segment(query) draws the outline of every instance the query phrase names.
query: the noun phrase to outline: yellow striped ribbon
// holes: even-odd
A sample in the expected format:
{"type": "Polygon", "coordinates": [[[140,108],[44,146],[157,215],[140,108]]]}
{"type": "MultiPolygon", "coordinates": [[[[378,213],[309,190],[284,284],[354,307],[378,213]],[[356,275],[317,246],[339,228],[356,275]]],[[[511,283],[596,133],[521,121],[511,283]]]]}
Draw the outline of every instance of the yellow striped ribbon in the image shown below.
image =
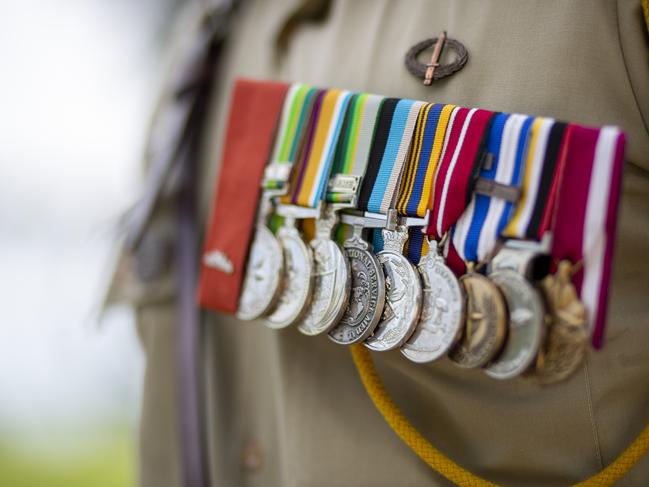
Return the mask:
{"type": "Polygon", "coordinates": [[[539,135],[541,126],[544,120],[542,117],[537,117],[533,123],[531,130],[530,145],[526,148],[527,153],[524,166],[525,172],[521,188],[521,195],[519,200],[516,204],[516,208],[512,217],[505,228],[503,234],[510,237],[516,235],[516,229],[523,212],[528,195],[531,182],[532,166],[537,144],[539,143],[539,135]]]}
{"type": "Polygon", "coordinates": [[[428,208],[432,208],[433,196],[433,183],[435,174],[439,163],[448,124],[452,113],[457,105],[446,105],[441,111],[430,156],[428,168],[425,179],[423,189],[423,193],[429,196],[428,200],[422,199],[418,208],[418,214],[423,216],[428,208]]]}

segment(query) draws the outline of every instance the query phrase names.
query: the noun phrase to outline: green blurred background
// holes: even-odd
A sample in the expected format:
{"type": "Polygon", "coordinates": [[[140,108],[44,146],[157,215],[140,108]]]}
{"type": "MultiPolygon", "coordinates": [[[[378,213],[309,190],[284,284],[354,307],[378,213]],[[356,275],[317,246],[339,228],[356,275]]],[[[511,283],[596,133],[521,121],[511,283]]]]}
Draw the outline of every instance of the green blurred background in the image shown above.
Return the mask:
{"type": "Polygon", "coordinates": [[[124,487],[137,485],[137,422],[144,362],[134,329],[132,311],[126,305],[102,312],[101,303],[116,255],[120,215],[133,203],[141,181],[140,154],[163,63],[166,42],[178,0],[8,0],[0,4],[0,56],[3,66],[0,82],[0,310],[0,487],[124,487]]]}

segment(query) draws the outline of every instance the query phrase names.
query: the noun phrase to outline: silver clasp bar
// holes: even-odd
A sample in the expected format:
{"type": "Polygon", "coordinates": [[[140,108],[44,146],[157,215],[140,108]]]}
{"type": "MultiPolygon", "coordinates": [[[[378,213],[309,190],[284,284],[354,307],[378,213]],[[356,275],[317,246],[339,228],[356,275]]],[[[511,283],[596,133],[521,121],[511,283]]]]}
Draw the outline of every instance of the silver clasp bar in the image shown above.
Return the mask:
{"type": "Polygon", "coordinates": [[[314,208],[305,207],[294,205],[280,204],[275,208],[275,213],[281,217],[297,219],[303,219],[320,218],[322,213],[322,205],[318,205],[318,207],[314,208]]]}
{"type": "Polygon", "coordinates": [[[376,213],[359,211],[357,210],[343,210],[340,215],[341,222],[350,225],[357,227],[372,228],[383,228],[387,227],[388,219],[386,215],[376,213]]]}
{"type": "Polygon", "coordinates": [[[398,217],[395,209],[390,209],[386,215],[371,212],[355,210],[343,210],[341,213],[341,222],[353,226],[361,226],[367,228],[385,228],[389,230],[394,230],[399,225],[410,227],[415,227],[419,226],[424,227],[428,225],[430,214],[428,209],[424,218],[416,217],[398,217]]]}

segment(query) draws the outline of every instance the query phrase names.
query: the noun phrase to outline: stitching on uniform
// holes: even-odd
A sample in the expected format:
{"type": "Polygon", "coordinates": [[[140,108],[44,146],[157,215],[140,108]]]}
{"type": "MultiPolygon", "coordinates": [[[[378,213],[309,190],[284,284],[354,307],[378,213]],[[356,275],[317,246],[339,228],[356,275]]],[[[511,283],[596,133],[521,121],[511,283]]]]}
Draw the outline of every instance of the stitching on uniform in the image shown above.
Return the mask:
{"type": "Polygon", "coordinates": [[[604,468],[603,458],[602,457],[599,436],[593,407],[591,385],[589,371],[589,360],[587,357],[584,367],[584,373],[586,389],[586,394],[589,416],[595,447],[596,460],[599,464],[600,469],[604,468]]]}
{"type": "Polygon", "coordinates": [[[616,25],[617,30],[618,44],[621,54],[626,76],[634,101],[644,126],[646,135],[649,137],[649,124],[644,115],[639,102],[629,71],[621,36],[619,8],[620,2],[621,1],[617,0],[615,9],[616,25]]]}

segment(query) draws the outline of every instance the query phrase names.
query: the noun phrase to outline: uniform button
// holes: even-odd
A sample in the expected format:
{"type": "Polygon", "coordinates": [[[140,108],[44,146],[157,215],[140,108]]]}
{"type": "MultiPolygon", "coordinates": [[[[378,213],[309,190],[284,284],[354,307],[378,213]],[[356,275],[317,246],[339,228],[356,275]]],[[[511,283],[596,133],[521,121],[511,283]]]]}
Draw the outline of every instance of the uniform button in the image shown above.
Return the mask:
{"type": "Polygon", "coordinates": [[[263,464],[263,450],[261,444],[255,440],[250,440],[243,446],[241,461],[244,468],[252,472],[255,472],[260,470],[263,464]]]}

